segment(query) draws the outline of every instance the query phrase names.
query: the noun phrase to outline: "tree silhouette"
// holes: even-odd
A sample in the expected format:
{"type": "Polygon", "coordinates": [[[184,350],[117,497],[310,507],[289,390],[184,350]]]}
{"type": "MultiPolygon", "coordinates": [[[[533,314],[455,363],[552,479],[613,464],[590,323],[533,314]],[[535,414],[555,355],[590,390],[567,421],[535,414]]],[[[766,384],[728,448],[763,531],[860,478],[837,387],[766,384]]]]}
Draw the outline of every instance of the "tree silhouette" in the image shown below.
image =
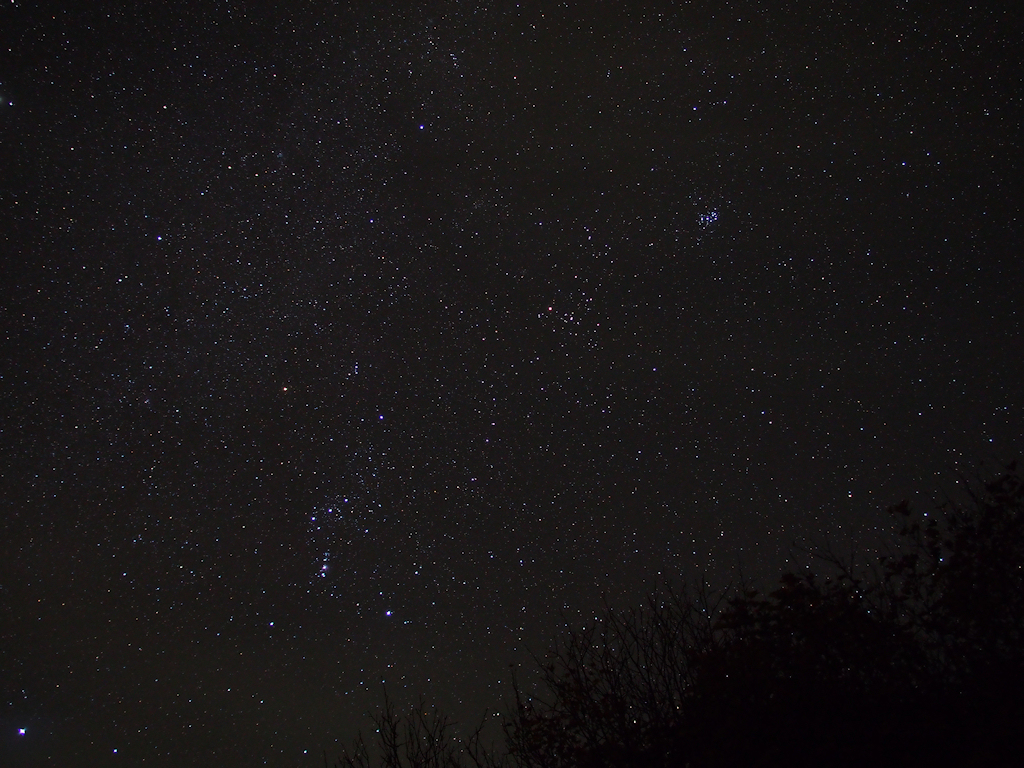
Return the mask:
{"type": "Polygon", "coordinates": [[[511,754],[523,766],[844,765],[964,765],[986,760],[991,765],[1021,757],[1024,690],[1024,483],[1015,463],[991,482],[970,484],[964,502],[948,501],[931,513],[917,514],[905,502],[890,510],[902,523],[897,547],[863,573],[827,552],[818,553],[831,574],[822,578],[809,572],[784,574],[777,590],[766,596],[740,586],[711,601],[706,589],[651,600],[643,611],[607,612],[595,626],[569,636],[552,650],[542,669],[546,696],[519,697],[509,728],[511,754]]]}
{"type": "MultiPolygon", "coordinates": [[[[896,545],[864,570],[826,550],[816,553],[827,574],[785,573],[775,590],[765,595],[741,585],[716,593],[703,586],[652,595],[642,608],[606,609],[594,624],[561,636],[538,664],[540,686],[529,693],[513,683],[514,702],[505,719],[505,752],[481,750],[478,733],[465,744],[455,741],[450,721],[421,713],[400,719],[388,701],[377,723],[382,766],[518,766],[522,768],[600,768],[678,766],[987,766],[1024,764],[1024,479],[1014,463],[992,481],[967,483],[965,497],[921,514],[904,502],[889,510],[900,523],[896,545]]],[[[341,764],[353,768],[372,764],[359,740],[341,764]]]]}
{"type": "Polygon", "coordinates": [[[527,697],[516,687],[515,708],[507,728],[509,751],[519,766],[659,765],[680,750],[679,735],[685,730],[688,707],[697,679],[720,643],[720,634],[714,625],[721,599],[703,586],[695,590],[668,591],[662,596],[650,597],[644,608],[619,611],[608,609],[590,628],[570,633],[555,645],[540,668],[545,695],[527,697]]]}

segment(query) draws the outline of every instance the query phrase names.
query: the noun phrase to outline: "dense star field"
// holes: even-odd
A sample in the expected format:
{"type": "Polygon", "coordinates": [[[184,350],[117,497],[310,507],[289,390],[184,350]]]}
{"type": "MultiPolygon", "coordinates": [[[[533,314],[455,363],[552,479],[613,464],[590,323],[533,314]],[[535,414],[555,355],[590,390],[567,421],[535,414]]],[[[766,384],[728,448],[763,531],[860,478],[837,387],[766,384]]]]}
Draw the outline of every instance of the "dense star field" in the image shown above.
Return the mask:
{"type": "Polygon", "coordinates": [[[420,698],[469,721],[508,697],[509,671],[564,627],[672,579],[772,578],[794,563],[795,539],[868,547],[888,523],[882,509],[908,495],[937,493],[981,464],[1016,457],[1024,430],[1022,302],[1022,12],[989,3],[951,7],[922,2],[416,3],[16,2],[0,8],[0,471],[0,763],[6,766],[319,765],[388,693],[401,705],[420,698]]]}

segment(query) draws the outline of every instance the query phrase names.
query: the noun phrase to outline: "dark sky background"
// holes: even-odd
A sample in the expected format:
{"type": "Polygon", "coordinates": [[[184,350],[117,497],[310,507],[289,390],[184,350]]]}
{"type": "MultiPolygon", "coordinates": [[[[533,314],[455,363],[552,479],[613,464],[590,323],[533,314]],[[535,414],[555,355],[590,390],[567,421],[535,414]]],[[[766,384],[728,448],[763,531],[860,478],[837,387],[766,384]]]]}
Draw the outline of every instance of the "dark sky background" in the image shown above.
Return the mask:
{"type": "Polygon", "coordinates": [[[699,578],[721,585],[738,566],[754,579],[774,578],[792,559],[793,540],[870,541],[889,504],[1020,452],[1024,421],[1022,306],[1022,13],[994,3],[862,2],[470,3],[27,2],[4,2],[0,14],[0,763],[6,766],[318,765],[381,699],[382,680],[402,706],[420,696],[468,720],[508,695],[508,665],[602,605],[635,602],[659,581],[699,578]]]}

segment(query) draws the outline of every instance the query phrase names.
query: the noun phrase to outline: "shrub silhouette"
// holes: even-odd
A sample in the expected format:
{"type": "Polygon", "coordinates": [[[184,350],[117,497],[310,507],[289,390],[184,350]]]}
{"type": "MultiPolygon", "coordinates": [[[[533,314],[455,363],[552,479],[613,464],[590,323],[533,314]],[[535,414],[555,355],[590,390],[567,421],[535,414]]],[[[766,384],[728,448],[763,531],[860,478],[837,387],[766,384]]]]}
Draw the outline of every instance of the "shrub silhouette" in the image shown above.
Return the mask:
{"type": "MultiPolygon", "coordinates": [[[[483,723],[463,741],[457,735],[454,721],[441,713],[427,713],[424,702],[404,713],[398,712],[385,692],[383,709],[373,718],[375,737],[372,744],[368,744],[360,732],[334,764],[336,768],[368,768],[376,765],[382,768],[464,768],[468,766],[497,768],[508,764],[507,756],[484,747],[481,738],[483,723]]],[[[325,752],[323,764],[328,765],[325,752]]]]}

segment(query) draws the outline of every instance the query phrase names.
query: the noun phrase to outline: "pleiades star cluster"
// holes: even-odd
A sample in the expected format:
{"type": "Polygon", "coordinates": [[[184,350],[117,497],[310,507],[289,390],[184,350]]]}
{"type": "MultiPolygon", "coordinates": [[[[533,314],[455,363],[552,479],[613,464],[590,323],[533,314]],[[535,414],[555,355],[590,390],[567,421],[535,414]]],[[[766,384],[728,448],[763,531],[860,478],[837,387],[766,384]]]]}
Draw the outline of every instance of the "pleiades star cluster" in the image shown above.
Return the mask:
{"type": "Polygon", "coordinates": [[[792,544],[822,542],[871,555],[890,529],[884,508],[908,496],[923,505],[978,469],[1019,456],[1024,432],[1022,329],[1022,11],[1012,3],[628,2],[31,2],[16,0],[0,7],[0,759],[3,766],[321,766],[383,700],[441,708],[468,725],[509,700],[511,666],[529,687],[533,652],[609,605],[635,605],[660,584],[699,580],[768,582],[807,560],[792,544]]]}

